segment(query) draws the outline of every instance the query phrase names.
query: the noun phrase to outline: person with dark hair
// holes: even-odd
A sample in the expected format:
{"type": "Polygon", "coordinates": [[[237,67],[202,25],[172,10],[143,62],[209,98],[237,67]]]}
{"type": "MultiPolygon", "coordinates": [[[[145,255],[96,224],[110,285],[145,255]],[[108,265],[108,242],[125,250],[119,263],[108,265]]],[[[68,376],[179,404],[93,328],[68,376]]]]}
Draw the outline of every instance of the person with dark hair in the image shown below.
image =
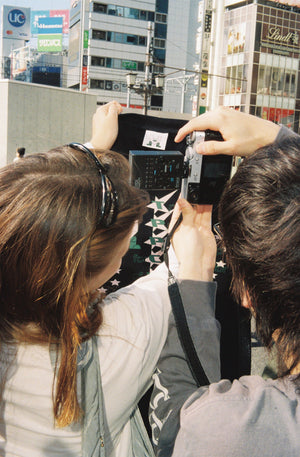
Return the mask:
{"type": "MultiPolygon", "coordinates": [[[[256,375],[244,376],[232,382],[226,379],[220,380],[219,353],[219,327],[214,316],[214,296],[216,287],[210,275],[209,281],[203,276],[203,292],[195,309],[190,302],[190,289],[180,288],[191,333],[199,358],[210,384],[198,388],[178,339],[174,319],[170,319],[168,337],[158,364],[151,404],[150,418],[156,452],[159,457],[271,457],[296,457],[300,455],[300,207],[300,137],[287,129],[253,116],[226,108],[219,108],[190,121],[178,132],[177,141],[182,140],[186,134],[194,130],[214,129],[221,132],[225,142],[209,141],[198,145],[198,152],[205,154],[232,154],[247,156],[225,188],[219,204],[219,230],[226,260],[232,271],[232,290],[237,300],[244,306],[250,309],[256,322],[257,334],[267,349],[276,348],[278,360],[277,379],[265,379],[256,375]]],[[[185,201],[181,208],[186,220],[193,215],[193,208],[185,201]]],[[[212,261],[203,250],[202,262],[208,266],[212,261]]]]}
{"type": "MultiPolygon", "coordinates": [[[[148,193],[129,185],[129,163],[123,156],[109,150],[118,133],[118,116],[122,107],[114,101],[98,108],[93,118],[93,135],[89,145],[74,143],[53,149],[46,153],[32,154],[17,162],[0,169],[0,378],[1,382],[0,425],[0,454],[4,456],[33,457],[41,456],[128,457],[153,455],[152,447],[138,411],[138,402],[153,382],[151,378],[166,337],[170,307],[168,293],[168,271],[163,263],[151,274],[104,298],[99,289],[119,268],[134,233],[148,203],[148,193]]],[[[178,240],[187,247],[184,255],[170,263],[178,270],[179,283],[198,278],[201,255],[201,233],[196,223],[192,228],[194,236],[187,242],[183,223],[178,240]],[[189,262],[185,262],[185,255],[189,255],[189,262]]]]}
{"type": "Polygon", "coordinates": [[[25,156],[25,148],[23,147],[18,147],[16,150],[16,157],[14,158],[14,162],[15,162],[21,159],[25,156]]]}

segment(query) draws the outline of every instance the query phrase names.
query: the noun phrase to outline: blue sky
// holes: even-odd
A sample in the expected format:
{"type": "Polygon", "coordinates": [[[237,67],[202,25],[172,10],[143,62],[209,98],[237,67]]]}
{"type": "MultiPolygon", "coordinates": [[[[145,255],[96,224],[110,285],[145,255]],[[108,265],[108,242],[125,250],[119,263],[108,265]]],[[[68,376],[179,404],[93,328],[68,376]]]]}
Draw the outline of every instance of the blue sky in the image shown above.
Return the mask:
{"type": "Polygon", "coordinates": [[[4,5],[12,6],[29,7],[33,10],[40,10],[63,9],[69,9],[70,5],[70,0],[0,0],[0,8],[4,5]]]}

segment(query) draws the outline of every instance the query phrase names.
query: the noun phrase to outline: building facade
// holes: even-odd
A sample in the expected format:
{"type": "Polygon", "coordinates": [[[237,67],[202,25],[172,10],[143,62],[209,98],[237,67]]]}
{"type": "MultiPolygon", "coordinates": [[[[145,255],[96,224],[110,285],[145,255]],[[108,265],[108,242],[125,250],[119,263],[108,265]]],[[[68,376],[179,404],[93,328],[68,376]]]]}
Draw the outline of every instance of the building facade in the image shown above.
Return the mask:
{"type": "Polygon", "coordinates": [[[223,77],[220,90],[219,101],[221,105],[230,106],[272,121],[286,125],[299,133],[300,95],[299,61],[300,53],[300,7],[264,0],[254,1],[245,1],[227,7],[224,16],[224,36],[220,70],[223,77]]]}
{"type": "Polygon", "coordinates": [[[35,83],[60,87],[66,87],[67,67],[68,42],[69,22],[69,10],[32,10],[28,8],[19,7],[4,5],[1,10],[0,31],[0,79],[9,79],[35,83]]]}
{"type": "MultiPolygon", "coordinates": [[[[169,73],[184,76],[184,70],[195,58],[195,44],[194,39],[196,27],[196,17],[193,13],[193,8],[197,10],[197,0],[174,0],[170,2],[166,0],[114,0],[113,4],[97,1],[83,1],[74,2],[70,11],[69,64],[68,87],[96,94],[99,104],[115,99],[125,106],[128,105],[128,89],[125,76],[131,71],[137,74],[137,84],[130,91],[130,107],[142,108],[144,103],[144,96],[145,72],[148,59],[150,63],[150,86],[149,108],[160,110],[171,110],[180,112],[181,106],[181,99],[177,92],[181,90],[180,79],[177,85],[175,101],[171,90],[167,92],[155,88],[154,76],[158,74],[164,74],[167,78],[169,73]],[[149,22],[152,30],[149,37],[149,22]]],[[[183,111],[190,112],[188,101],[183,111]]]]}

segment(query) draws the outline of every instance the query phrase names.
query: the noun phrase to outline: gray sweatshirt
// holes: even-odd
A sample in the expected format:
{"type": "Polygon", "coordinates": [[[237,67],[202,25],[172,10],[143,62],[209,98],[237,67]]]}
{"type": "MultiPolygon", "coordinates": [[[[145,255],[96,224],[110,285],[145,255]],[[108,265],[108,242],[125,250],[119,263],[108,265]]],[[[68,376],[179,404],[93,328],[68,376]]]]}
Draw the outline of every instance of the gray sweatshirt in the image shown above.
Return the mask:
{"type": "MultiPolygon", "coordinates": [[[[220,380],[219,338],[220,328],[214,317],[214,309],[216,286],[213,282],[181,281],[179,286],[192,338],[200,360],[211,384],[197,389],[179,341],[173,315],[170,316],[168,337],[160,358],[154,378],[154,388],[150,404],[150,419],[155,450],[158,457],[300,457],[300,384],[295,382],[295,377],[290,376],[284,379],[265,380],[259,376],[245,376],[233,382],[226,380],[220,380]]],[[[276,139],[278,141],[295,134],[282,126],[276,139]]]]}

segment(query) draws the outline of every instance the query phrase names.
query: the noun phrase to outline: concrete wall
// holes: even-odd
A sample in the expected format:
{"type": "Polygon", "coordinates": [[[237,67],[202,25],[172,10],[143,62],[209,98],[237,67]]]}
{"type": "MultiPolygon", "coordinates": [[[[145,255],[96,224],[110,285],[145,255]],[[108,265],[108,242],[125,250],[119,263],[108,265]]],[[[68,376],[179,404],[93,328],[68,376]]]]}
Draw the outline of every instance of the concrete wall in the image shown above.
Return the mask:
{"type": "MultiPolygon", "coordinates": [[[[72,141],[83,142],[90,141],[91,135],[92,117],[97,108],[97,99],[96,95],[82,93],[72,90],[8,80],[0,80],[0,167],[12,162],[15,156],[16,147],[26,147],[26,154],[46,151],[52,148],[72,141]]],[[[192,115],[169,112],[148,111],[148,115],[158,117],[184,119],[188,121],[192,115]]],[[[123,113],[134,112],[142,115],[142,110],[128,109],[124,108],[123,113]]]]}
{"type": "Polygon", "coordinates": [[[92,117],[97,108],[95,95],[81,93],[77,91],[15,81],[1,80],[0,85],[0,167],[12,162],[15,155],[16,148],[22,146],[26,148],[26,154],[45,151],[49,149],[72,141],[85,142],[91,138],[91,129],[92,117]]]}

